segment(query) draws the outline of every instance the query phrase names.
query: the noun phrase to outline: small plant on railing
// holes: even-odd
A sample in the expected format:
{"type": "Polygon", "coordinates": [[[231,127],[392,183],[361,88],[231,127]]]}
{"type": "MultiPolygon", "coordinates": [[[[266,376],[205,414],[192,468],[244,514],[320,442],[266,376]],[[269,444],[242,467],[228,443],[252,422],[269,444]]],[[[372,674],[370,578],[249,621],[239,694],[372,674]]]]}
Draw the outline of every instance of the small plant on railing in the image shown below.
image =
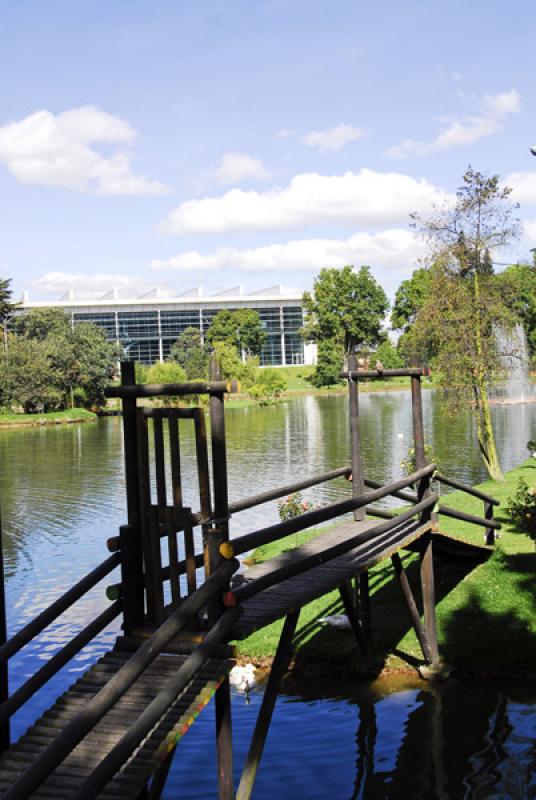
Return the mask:
{"type": "Polygon", "coordinates": [[[289,495],[285,499],[278,502],[278,510],[281,521],[286,521],[300,516],[304,513],[317,509],[319,506],[303,499],[302,493],[298,491],[289,495]]]}
{"type": "MultiPolygon", "coordinates": [[[[401,461],[401,466],[404,475],[409,476],[417,470],[416,461],[416,456],[415,447],[413,446],[408,449],[406,458],[401,461]]],[[[438,471],[440,468],[436,457],[430,444],[425,443],[424,448],[424,452],[427,463],[435,463],[438,471]]]]}
{"type": "Polygon", "coordinates": [[[517,490],[513,497],[508,498],[507,512],[511,518],[518,530],[528,535],[536,545],[536,487],[529,487],[523,478],[519,478],[517,490]]]}
{"type": "MultiPolygon", "coordinates": [[[[288,495],[285,499],[278,502],[278,510],[280,518],[282,522],[298,517],[307,512],[319,509],[320,505],[304,500],[300,491],[288,495]]],[[[294,539],[295,546],[299,545],[299,538],[297,532],[294,539]]]]}

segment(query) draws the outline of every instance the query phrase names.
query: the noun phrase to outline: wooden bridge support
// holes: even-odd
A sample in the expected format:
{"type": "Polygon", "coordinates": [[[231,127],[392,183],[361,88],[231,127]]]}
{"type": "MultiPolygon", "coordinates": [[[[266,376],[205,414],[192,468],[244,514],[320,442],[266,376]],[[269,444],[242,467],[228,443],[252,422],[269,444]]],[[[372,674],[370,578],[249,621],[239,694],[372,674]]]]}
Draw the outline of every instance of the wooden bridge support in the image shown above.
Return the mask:
{"type": "Polygon", "coordinates": [[[249,800],[252,794],[255,780],[262,756],[282,678],[288,668],[292,654],[292,642],[300,614],[300,609],[292,612],[286,617],[269,677],[246,761],[235,800],[249,800]]]}

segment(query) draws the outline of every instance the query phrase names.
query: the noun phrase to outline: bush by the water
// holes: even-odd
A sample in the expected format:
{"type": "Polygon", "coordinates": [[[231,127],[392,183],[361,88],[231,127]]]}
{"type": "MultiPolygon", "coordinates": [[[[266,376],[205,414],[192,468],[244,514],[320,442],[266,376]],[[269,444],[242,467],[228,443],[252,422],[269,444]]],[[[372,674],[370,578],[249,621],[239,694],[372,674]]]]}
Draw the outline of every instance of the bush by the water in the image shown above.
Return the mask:
{"type": "Polygon", "coordinates": [[[519,479],[516,493],[508,499],[507,512],[518,529],[527,534],[536,544],[536,486],[528,486],[524,479],[519,479]]]}

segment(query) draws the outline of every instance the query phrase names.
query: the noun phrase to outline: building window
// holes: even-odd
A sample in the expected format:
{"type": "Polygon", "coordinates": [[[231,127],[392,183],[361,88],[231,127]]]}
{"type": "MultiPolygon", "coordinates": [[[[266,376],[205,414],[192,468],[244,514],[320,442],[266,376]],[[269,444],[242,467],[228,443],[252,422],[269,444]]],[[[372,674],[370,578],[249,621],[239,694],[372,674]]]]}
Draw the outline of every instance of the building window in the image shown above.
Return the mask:
{"type": "Polygon", "coordinates": [[[199,330],[200,317],[199,310],[187,310],[185,311],[161,311],[161,332],[163,337],[175,337],[175,339],[189,327],[193,327],[199,330]]]}
{"type": "Polygon", "coordinates": [[[124,340],[129,340],[135,338],[145,338],[158,337],[158,316],[156,311],[152,312],[139,312],[118,312],[119,339],[124,340]]]}
{"type": "Polygon", "coordinates": [[[116,332],[115,313],[73,313],[73,319],[75,324],[82,322],[87,322],[92,323],[103,329],[108,340],[116,340],[116,332]]]}

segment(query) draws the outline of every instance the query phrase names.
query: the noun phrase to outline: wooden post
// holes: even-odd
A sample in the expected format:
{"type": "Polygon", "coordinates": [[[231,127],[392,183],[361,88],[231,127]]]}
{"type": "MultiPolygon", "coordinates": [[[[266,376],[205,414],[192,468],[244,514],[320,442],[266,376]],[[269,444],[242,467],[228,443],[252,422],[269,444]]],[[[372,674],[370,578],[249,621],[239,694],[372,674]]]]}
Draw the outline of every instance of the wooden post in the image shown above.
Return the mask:
{"type": "Polygon", "coordinates": [[[281,680],[288,667],[292,653],[292,642],[299,616],[300,610],[290,613],[286,618],[280,638],[265,691],[251,743],[235,800],[249,800],[253,791],[254,784],[268,733],[274,708],[278,693],[281,680]]]}
{"type": "MultiPolygon", "coordinates": [[[[349,410],[352,476],[352,496],[356,497],[363,494],[365,490],[363,470],[361,455],[359,424],[359,408],[358,385],[357,379],[348,378],[349,396],[349,410]]],[[[350,353],[348,357],[348,372],[356,371],[357,367],[356,357],[354,353],[350,353]]],[[[366,513],[364,508],[354,510],[354,519],[357,521],[364,520],[366,513]]]]}
{"type": "Polygon", "coordinates": [[[415,464],[417,470],[425,466],[426,462],[424,442],[424,431],[422,405],[422,394],[420,376],[411,375],[412,410],[415,457],[415,464]]]}
{"type": "MultiPolygon", "coordinates": [[[[352,480],[352,496],[355,497],[363,494],[365,490],[363,467],[362,463],[359,426],[359,404],[358,381],[348,377],[349,395],[349,408],[352,480]]],[[[360,615],[361,631],[365,644],[370,637],[371,619],[368,573],[366,571],[359,574],[356,579],[356,590],[354,600],[354,604],[360,615]]],[[[348,357],[348,369],[349,373],[357,370],[357,361],[355,353],[350,353],[348,357]]],[[[353,513],[355,521],[363,521],[366,516],[366,508],[355,509],[353,513]]]]}
{"type": "MultiPolygon", "coordinates": [[[[494,545],[495,543],[496,533],[493,527],[487,527],[485,530],[485,543],[488,545],[494,545]]],[[[486,520],[493,520],[493,504],[489,501],[484,501],[484,516],[486,520]]]]}
{"type": "MultiPolygon", "coordinates": [[[[213,512],[217,524],[207,530],[208,565],[211,574],[222,560],[219,550],[220,544],[229,539],[228,512],[228,492],[224,405],[224,393],[210,395],[211,443],[212,448],[213,512]]],[[[230,685],[227,677],[217,690],[215,697],[216,731],[219,795],[220,800],[234,800],[231,704],[230,685]]],[[[225,608],[219,598],[208,606],[209,624],[212,626],[225,608]]],[[[218,380],[220,376],[219,366],[213,358],[210,364],[210,380],[218,380]]]]}
{"type": "MultiPolygon", "coordinates": [[[[1,519],[0,522],[0,644],[4,644],[7,640],[7,619],[5,597],[5,579],[3,555],[3,540],[2,536],[1,519]]],[[[7,658],[0,663],[0,704],[2,704],[9,698],[8,673],[8,660],[7,658]]],[[[10,747],[10,721],[8,716],[0,725],[0,754],[10,747]]]]}
{"type": "Polygon", "coordinates": [[[408,579],[400,557],[398,553],[394,553],[391,557],[392,563],[400,585],[410,616],[413,628],[418,639],[424,657],[427,662],[431,663],[433,659],[432,652],[429,646],[426,633],[423,627],[418,609],[414,599],[408,579]]]}
{"type": "MultiPolygon", "coordinates": [[[[143,551],[141,538],[140,511],[139,503],[140,491],[138,461],[138,438],[137,403],[136,398],[122,398],[125,472],[127,503],[128,533],[125,529],[121,538],[122,558],[128,566],[121,579],[128,581],[128,585],[123,584],[124,599],[123,606],[125,635],[131,635],[134,629],[143,623],[144,615],[144,596],[143,551]]],[[[121,382],[123,386],[136,385],[134,361],[121,362],[121,382]]]]}

